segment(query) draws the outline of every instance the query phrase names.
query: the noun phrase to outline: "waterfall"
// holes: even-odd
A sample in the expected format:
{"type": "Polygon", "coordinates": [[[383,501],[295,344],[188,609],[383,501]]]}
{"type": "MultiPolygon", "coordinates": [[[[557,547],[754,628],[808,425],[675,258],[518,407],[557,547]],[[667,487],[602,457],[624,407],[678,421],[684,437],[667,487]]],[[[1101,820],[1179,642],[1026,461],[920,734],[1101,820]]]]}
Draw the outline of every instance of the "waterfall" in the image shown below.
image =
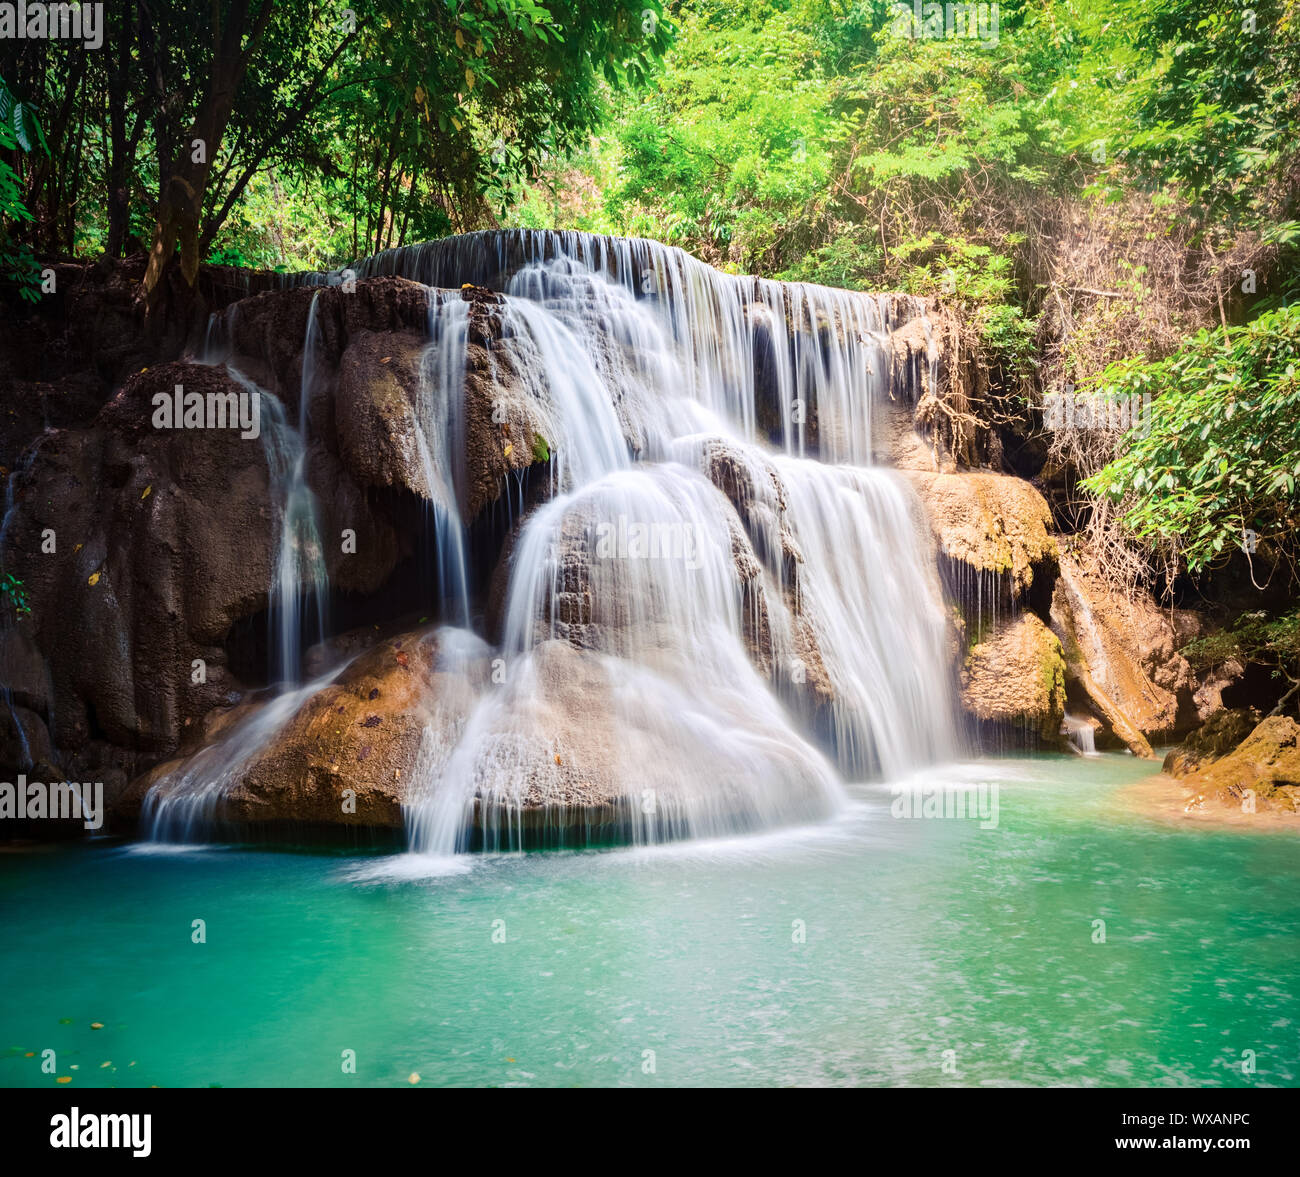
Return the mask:
{"type": "MultiPolygon", "coordinates": [[[[886,400],[914,400],[922,373],[894,365],[890,333],[925,313],[920,300],[731,276],[657,243],[572,233],[513,232],[475,234],[382,254],[355,264],[360,277],[396,274],[429,286],[428,342],[421,357],[413,417],[440,577],[439,683],[406,796],[409,846],[422,854],[712,836],[826,819],[846,804],[845,781],[902,776],[958,753],[946,620],[930,533],[908,483],[874,461],[873,419],[886,400]],[[531,422],[535,460],[550,473],[549,496],[516,524],[496,650],[470,630],[471,576],[467,557],[469,381],[487,378],[507,401],[501,418],[531,422]]],[[[305,465],[318,329],[314,298],[304,353],[302,392],[296,429],[273,411],[267,446],[276,494],[283,498],[272,612],[282,679],[294,682],[303,585],[323,602],[324,574],[305,465]]],[[[248,762],[316,686],[286,692],[191,764],[145,805],[156,836],[194,837],[248,762]]]]}
{"type": "Polygon", "coordinates": [[[317,641],[325,639],[328,584],[315,495],[307,482],[310,403],[317,379],[319,338],[318,293],[311,298],[303,354],[297,424],[295,429],[286,424],[283,405],[274,397],[262,397],[263,405],[271,404],[271,428],[264,432],[268,466],[272,481],[272,493],[282,505],[277,518],[278,532],[268,611],[269,641],[269,682],[283,684],[285,690],[299,682],[301,671],[301,637],[305,622],[314,615],[317,641]],[[314,606],[314,614],[308,614],[308,606],[314,606]]]}
{"type": "MultiPolygon", "coordinates": [[[[940,588],[927,530],[911,489],[891,471],[873,466],[872,408],[884,397],[915,394],[892,386],[888,334],[907,317],[922,314],[916,301],[731,277],[659,244],[551,232],[472,235],[383,254],[357,265],[362,275],[399,274],[434,286],[489,285],[506,293],[497,310],[499,338],[524,347],[526,391],[547,424],[553,496],[524,519],[511,556],[498,681],[457,715],[454,739],[427,731],[408,808],[410,846],[437,857],[472,848],[504,849],[615,838],[635,842],[711,836],[823,818],[845,803],[841,779],[903,775],[958,751],[940,588]],[[744,471],[750,500],[741,511],[708,475],[717,454],[744,471]],[[749,648],[756,609],[770,633],[771,666],[761,671],[749,648]],[[810,704],[803,685],[811,672],[825,677],[830,704],[810,704]],[[819,666],[804,664],[811,639],[819,666]]],[[[439,309],[463,341],[466,310],[439,309]]],[[[442,473],[453,470],[459,444],[444,440],[442,473]]],[[[457,430],[454,396],[437,401],[457,430]]]]}
{"type": "Polygon", "coordinates": [[[217,816],[219,803],[228,790],[240,782],[242,770],[258,756],[305,701],[335,678],[344,667],[339,666],[317,679],[293,689],[287,689],[230,728],[222,737],[187,760],[180,770],[155,783],[143,797],[140,825],[148,841],[163,843],[197,843],[221,837],[222,829],[217,816]]]}
{"type": "Polygon", "coordinates": [[[1074,747],[1085,756],[1098,756],[1095,743],[1096,722],[1073,715],[1067,712],[1064,716],[1062,726],[1062,734],[1066,735],[1074,747]]]}
{"type": "Polygon", "coordinates": [[[267,463],[271,499],[276,506],[271,583],[268,589],[268,679],[279,695],[186,762],[182,770],[162,778],[149,789],[142,806],[141,827],[148,839],[157,842],[200,842],[217,836],[216,814],[222,795],[239,780],[241,770],[270,742],[303,702],[339,670],[302,687],[302,630],[310,618],[315,620],[316,641],[327,637],[328,576],[325,566],[317,501],[307,479],[309,411],[318,376],[320,330],[317,312],[318,295],[312,296],[304,343],[297,424],[290,423],[282,400],[264,391],[228,361],[237,305],[229,309],[225,321],[209,320],[201,362],[223,365],[231,379],[260,402],[261,439],[267,463]]]}

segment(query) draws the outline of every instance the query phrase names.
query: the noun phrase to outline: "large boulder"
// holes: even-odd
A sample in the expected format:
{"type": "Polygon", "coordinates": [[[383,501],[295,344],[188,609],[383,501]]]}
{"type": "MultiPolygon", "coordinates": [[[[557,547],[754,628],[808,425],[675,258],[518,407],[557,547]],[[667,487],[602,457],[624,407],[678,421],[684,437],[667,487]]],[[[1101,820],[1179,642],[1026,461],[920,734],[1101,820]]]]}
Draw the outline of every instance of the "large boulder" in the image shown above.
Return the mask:
{"type": "Polygon", "coordinates": [[[1046,503],[1030,484],[1018,478],[989,472],[938,473],[912,470],[905,471],[925,507],[938,546],[948,592],[965,614],[982,614],[1025,606],[1046,617],[1058,573],[1059,548],[1051,532],[1051,515],[1046,503]]]}
{"type": "Polygon", "coordinates": [[[1098,577],[1088,575],[1074,558],[1064,557],[1051,608],[1052,626],[1064,646],[1072,704],[1093,714],[1105,724],[1106,734],[1128,746],[1137,756],[1152,757],[1150,738],[1164,738],[1185,727],[1189,716],[1194,720],[1193,677],[1189,664],[1176,652],[1177,639],[1172,620],[1142,590],[1124,594],[1108,586],[1098,577]]]}
{"type": "Polygon", "coordinates": [[[1166,755],[1162,768],[1165,773],[1178,777],[1187,776],[1232,752],[1254,731],[1260,721],[1259,712],[1246,708],[1220,710],[1209,717],[1200,727],[1189,733],[1181,745],[1173,749],[1166,755]]]}
{"type": "Polygon", "coordinates": [[[273,520],[263,444],[230,429],[154,429],[150,397],[180,384],[189,392],[224,394],[241,391],[220,369],[175,362],[132,376],[90,429],[51,431],[40,439],[19,489],[0,559],[25,585],[32,611],[16,625],[28,633],[12,687],[51,713],[60,748],[74,753],[93,739],[103,739],[147,758],[175,749],[183,725],[222,702],[236,685],[227,669],[223,641],[234,621],[264,608],[270,581],[273,520]]]}
{"type": "Polygon", "coordinates": [[[221,787],[203,819],[218,826],[271,827],[296,824],[320,827],[402,828],[403,807],[417,779],[426,728],[446,740],[454,736],[491,670],[480,642],[466,658],[464,643],[446,643],[441,632],[425,629],[384,640],[346,665],[330,680],[255,707],[208,718],[208,733],[214,741],[183,759],[168,761],[133,783],[114,813],[115,819],[126,822],[159,810],[158,803],[220,779],[221,787]]]}
{"type": "Polygon", "coordinates": [[[1024,612],[999,626],[991,635],[972,645],[961,673],[961,702],[965,711],[993,742],[1018,745],[1058,747],[1065,708],[1065,666],[1059,641],[1034,613],[1024,612]]]}
{"type": "Polygon", "coordinates": [[[1264,720],[1231,752],[1183,778],[1182,785],[1203,797],[1212,796],[1225,805],[1249,807],[1253,801],[1261,809],[1276,809],[1294,813],[1300,808],[1300,724],[1289,717],[1274,716],[1264,720]]]}

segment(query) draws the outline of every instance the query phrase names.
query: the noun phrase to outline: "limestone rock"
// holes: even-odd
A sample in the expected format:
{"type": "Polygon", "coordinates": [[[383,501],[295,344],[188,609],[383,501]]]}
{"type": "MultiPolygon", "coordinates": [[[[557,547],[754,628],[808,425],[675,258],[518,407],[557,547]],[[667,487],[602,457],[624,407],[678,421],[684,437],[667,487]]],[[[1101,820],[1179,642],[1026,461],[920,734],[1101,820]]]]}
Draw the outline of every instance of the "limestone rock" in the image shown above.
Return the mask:
{"type": "Polygon", "coordinates": [[[1235,750],[1184,778],[1183,783],[1187,788],[1215,796],[1226,805],[1246,804],[1248,792],[1261,808],[1296,812],[1300,801],[1300,724],[1288,717],[1277,716],[1264,719],[1235,750]]]}
{"type": "Polygon", "coordinates": [[[999,627],[992,635],[972,646],[961,673],[961,704],[983,730],[991,730],[1020,744],[1059,746],[1061,725],[1065,707],[1065,666],[1059,641],[1035,614],[1024,612],[999,627]]]}

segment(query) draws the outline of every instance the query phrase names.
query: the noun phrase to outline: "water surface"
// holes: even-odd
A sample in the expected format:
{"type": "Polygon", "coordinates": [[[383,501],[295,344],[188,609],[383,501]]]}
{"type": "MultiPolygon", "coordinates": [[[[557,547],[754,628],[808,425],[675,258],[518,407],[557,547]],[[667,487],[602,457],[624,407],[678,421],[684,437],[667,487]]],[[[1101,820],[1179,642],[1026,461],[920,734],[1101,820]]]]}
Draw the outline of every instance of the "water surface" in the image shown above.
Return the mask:
{"type": "Polygon", "coordinates": [[[1295,1085],[1300,1064],[1300,849],[1294,836],[1148,823],[1116,796],[1150,769],[1126,756],[990,761],[928,773],[926,780],[999,784],[997,828],[971,820],[896,820],[888,786],[854,786],[849,812],[825,825],[726,841],[647,848],[426,860],[407,855],[356,857],[227,848],[172,849],[107,843],[1,855],[0,1085],[128,1086],[405,1085],[416,1072],[422,1085],[1295,1085]],[[58,1075],[41,1074],[41,1051],[55,1049],[58,1075]],[[206,921],[206,944],[192,943],[193,920],[206,921]],[[1242,1073],[1243,1051],[1254,1051],[1256,1074],[1242,1073]],[[356,1074],[343,1072],[344,1050],[355,1051],[356,1074]],[[1106,943],[1093,943],[1097,919],[1105,921],[1106,943]]]}

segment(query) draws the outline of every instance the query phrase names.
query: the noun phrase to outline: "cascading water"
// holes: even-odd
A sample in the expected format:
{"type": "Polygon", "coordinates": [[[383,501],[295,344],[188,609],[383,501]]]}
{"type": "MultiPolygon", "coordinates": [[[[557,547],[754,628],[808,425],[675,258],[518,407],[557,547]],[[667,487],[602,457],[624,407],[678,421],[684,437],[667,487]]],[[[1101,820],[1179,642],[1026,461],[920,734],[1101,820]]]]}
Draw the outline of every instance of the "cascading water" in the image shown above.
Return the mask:
{"type": "Polygon", "coordinates": [[[955,753],[957,745],[937,579],[914,495],[892,472],[872,467],[871,404],[891,392],[888,334],[895,324],[889,299],[730,277],[655,243],[543,234],[461,238],[361,262],[362,273],[397,273],[441,286],[488,279],[506,287],[500,335],[529,341],[531,392],[547,414],[555,496],[525,520],[512,554],[501,661],[506,675],[462,716],[454,746],[431,732],[408,814],[411,847],[441,856],[476,845],[501,849],[612,836],[636,842],[717,835],[823,817],[845,796],[832,766],[795,724],[818,729],[848,776],[900,775],[955,753]],[[809,628],[833,698],[822,718],[801,712],[801,627],[809,628]],[[706,470],[718,446],[748,471],[756,500],[744,523],[706,470]],[[765,680],[747,651],[746,609],[761,594],[775,662],[765,680]],[[736,533],[747,525],[755,554],[771,566],[762,589],[741,583],[736,533]],[[797,617],[780,552],[783,529],[800,552],[797,617]],[[805,427],[816,414],[816,447],[805,427]],[[786,452],[772,454],[760,434],[786,452]]]}
{"type": "Polygon", "coordinates": [[[297,425],[289,423],[283,402],[261,389],[226,360],[228,352],[223,336],[233,335],[233,319],[239,307],[232,307],[222,333],[210,322],[204,343],[203,362],[224,364],[231,379],[259,401],[262,442],[266,458],[272,499],[277,505],[272,578],[268,595],[268,682],[277,688],[278,696],[187,762],[182,772],[168,776],[151,787],[142,805],[141,826],[150,842],[194,842],[216,837],[216,815],[222,794],[239,778],[240,771],[269,743],[302,703],[333,677],[333,673],[302,687],[302,633],[306,624],[314,623],[318,642],[327,636],[328,579],[324,559],[316,498],[307,480],[307,450],[310,401],[316,386],[320,337],[317,296],[313,296],[307,319],[297,425]]]}
{"type": "Polygon", "coordinates": [[[274,492],[283,504],[278,519],[277,547],[268,608],[271,660],[269,681],[281,683],[286,690],[299,682],[301,671],[301,635],[308,618],[314,620],[317,640],[324,640],[327,630],[326,613],[328,585],[315,496],[307,480],[309,409],[317,378],[319,338],[318,293],[311,299],[304,345],[297,428],[287,427],[282,403],[272,397],[262,397],[262,405],[272,405],[271,429],[265,433],[267,458],[274,492]]]}
{"type": "Polygon", "coordinates": [[[1098,756],[1095,743],[1096,722],[1067,713],[1063,719],[1062,727],[1070,742],[1083,756],[1098,756]]]}
{"type": "MultiPolygon", "coordinates": [[[[462,685],[434,699],[406,802],[410,846],[428,855],[617,839],[636,842],[719,835],[825,818],[845,802],[842,779],[903,775],[957,752],[946,628],[931,545],[914,494],[895,473],[873,465],[872,410],[885,398],[915,397],[916,388],[896,386],[888,336],[923,310],[917,301],[728,276],[659,244],[567,233],[476,234],[381,255],[356,265],[361,277],[396,273],[433,287],[414,418],[440,568],[441,615],[459,624],[437,631],[439,680],[462,685]],[[487,360],[523,403],[551,477],[550,497],[522,520],[511,551],[501,647],[494,651],[466,627],[472,597],[466,539],[467,351],[488,335],[487,360]],[[481,305],[451,292],[468,282],[504,291],[481,305]],[[491,316],[491,332],[475,329],[475,315],[491,316]]],[[[270,740],[306,694],[286,693],[150,801],[155,836],[194,837],[247,760],[240,748],[270,740]]],[[[282,668],[297,663],[287,618],[302,584],[318,583],[303,562],[300,524],[311,517],[304,472],[315,314],[313,302],[297,431],[272,421],[268,454],[287,492],[274,603],[282,668]]]]}

